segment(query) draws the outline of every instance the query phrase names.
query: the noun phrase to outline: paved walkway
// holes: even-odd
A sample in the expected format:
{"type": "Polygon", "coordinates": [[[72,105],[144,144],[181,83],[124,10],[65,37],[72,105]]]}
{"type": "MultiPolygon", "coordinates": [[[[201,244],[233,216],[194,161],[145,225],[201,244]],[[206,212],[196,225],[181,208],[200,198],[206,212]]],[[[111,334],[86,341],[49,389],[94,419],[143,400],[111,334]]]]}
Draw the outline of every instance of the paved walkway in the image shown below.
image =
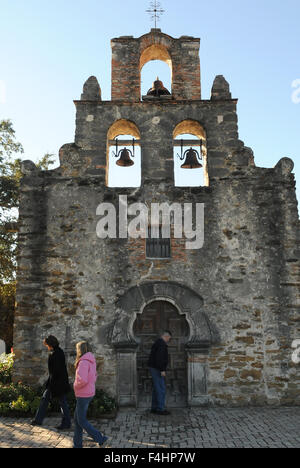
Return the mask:
{"type": "MultiPolygon", "coordinates": [[[[261,447],[292,448],[300,448],[300,407],[295,408],[271,408],[225,409],[221,408],[211,409],[174,410],[171,416],[166,417],[153,415],[144,411],[120,411],[115,419],[93,421],[94,425],[110,438],[109,448],[170,448],[174,449],[187,448],[209,448],[238,447],[257,448],[261,447]]],[[[72,448],[72,431],[60,433],[54,428],[61,421],[57,418],[46,418],[43,427],[31,427],[29,419],[20,419],[0,418],[0,448],[72,448]]],[[[84,444],[86,448],[97,446],[86,436],[84,444]]]]}

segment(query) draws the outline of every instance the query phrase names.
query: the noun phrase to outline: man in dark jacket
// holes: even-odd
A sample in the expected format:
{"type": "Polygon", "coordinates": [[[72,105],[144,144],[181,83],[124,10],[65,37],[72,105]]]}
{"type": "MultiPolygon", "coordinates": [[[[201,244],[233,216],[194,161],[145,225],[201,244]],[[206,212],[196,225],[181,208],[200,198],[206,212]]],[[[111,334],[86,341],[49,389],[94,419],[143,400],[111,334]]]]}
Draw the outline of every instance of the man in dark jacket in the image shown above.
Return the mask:
{"type": "Polygon", "coordinates": [[[171,331],[165,331],[158,340],[154,343],[152,347],[151,352],[148,363],[149,368],[152,378],[153,384],[152,401],[152,405],[151,412],[156,414],[163,415],[169,415],[170,413],[165,409],[166,389],[165,379],[166,375],[166,371],[168,364],[168,348],[167,344],[170,340],[172,336],[171,331]]]}
{"type": "Polygon", "coordinates": [[[49,377],[46,383],[46,390],[43,395],[39,408],[34,419],[31,423],[33,425],[42,425],[49,403],[52,398],[58,398],[59,400],[63,418],[61,424],[57,429],[62,430],[71,428],[71,420],[70,413],[66,397],[70,390],[69,380],[66,365],[64,352],[59,346],[58,340],[54,336],[50,336],[45,339],[43,343],[47,348],[50,353],[48,360],[49,377]]]}

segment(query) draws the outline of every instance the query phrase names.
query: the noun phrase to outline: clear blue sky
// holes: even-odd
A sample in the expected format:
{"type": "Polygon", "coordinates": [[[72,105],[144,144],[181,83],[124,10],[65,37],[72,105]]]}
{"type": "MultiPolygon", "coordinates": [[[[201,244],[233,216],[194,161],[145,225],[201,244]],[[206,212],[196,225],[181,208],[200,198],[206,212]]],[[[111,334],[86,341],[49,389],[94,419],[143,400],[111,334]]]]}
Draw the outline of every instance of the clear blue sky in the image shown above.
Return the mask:
{"type": "MultiPolygon", "coordinates": [[[[147,0],[12,0],[0,0],[0,33],[1,55],[0,82],[0,119],[10,118],[13,122],[19,140],[24,146],[26,159],[36,160],[48,151],[57,154],[62,144],[74,141],[75,121],[75,108],[72,100],[80,98],[84,81],[91,75],[96,75],[101,86],[103,99],[110,100],[111,58],[110,39],[123,35],[132,35],[138,37],[148,32],[153,25],[145,11],[151,3],[147,0]]],[[[273,167],[281,157],[288,156],[294,159],[299,201],[300,197],[300,103],[293,102],[292,95],[296,90],[292,88],[292,83],[300,77],[300,0],[213,0],[209,1],[191,0],[161,0],[162,6],[166,11],[158,25],[164,32],[174,37],[189,35],[201,38],[201,63],[203,99],[209,99],[211,87],[215,76],[222,73],[229,82],[233,97],[239,98],[238,108],[240,137],[246,145],[253,148],[257,166],[273,167]]],[[[159,68],[157,72],[152,68],[153,62],[143,76],[145,90],[151,87],[152,80],[158,74],[168,83],[168,73],[159,68]]]]}

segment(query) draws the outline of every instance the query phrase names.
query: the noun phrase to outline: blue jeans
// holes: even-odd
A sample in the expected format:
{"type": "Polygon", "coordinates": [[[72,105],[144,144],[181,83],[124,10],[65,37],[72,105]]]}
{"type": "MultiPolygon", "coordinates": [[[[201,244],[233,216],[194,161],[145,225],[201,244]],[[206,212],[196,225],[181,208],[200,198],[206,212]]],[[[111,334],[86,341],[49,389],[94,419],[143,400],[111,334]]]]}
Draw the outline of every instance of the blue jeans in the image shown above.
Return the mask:
{"type": "Polygon", "coordinates": [[[157,369],[153,368],[149,368],[152,378],[153,383],[152,400],[152,408],[150,409],[155,410],[164,411],[165,409],[166,391],[165,378],[161,376],[161,372],[157,369]]]}
{"type": "MultiPolygon", "coordinates": [[[[47,389],[44,393],[38,410],[35,417],[35,421],[39,424],[42,424],[45,417],[48,406],[52,397],[51,398],[51,393],[49,389],[47,389]]],[[[71,425],[71,418],[69,409],[66,397],[66,395],[63,395],[57,399],[59,399],[62,415],[62,421],[61,425],[65,428],[69,428],[71,425]]]]}
{"type": "Polygon", "coordinates": [[[107,439],[87,421],[87,413],[90,402],[93,400],[93,396],[89,398],[77,398],[77,403],[74,416],[75,429],[73,441],[73,448],[82,448],[83,436],[83,430],[85,430],[92,439],[100,445],[107,439]]]}

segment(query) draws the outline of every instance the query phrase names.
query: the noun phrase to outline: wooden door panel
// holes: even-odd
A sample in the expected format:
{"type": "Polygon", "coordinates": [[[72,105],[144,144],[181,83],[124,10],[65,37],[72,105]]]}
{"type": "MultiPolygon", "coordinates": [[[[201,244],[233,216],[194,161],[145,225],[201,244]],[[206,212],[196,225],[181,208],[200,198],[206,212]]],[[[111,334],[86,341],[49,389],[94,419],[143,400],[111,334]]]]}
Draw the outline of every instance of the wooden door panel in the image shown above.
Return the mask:
{"type": "Polygon", "coordinates": [[[139,407],[151,407],[152,389],[152,380],[147,365],[152,345],[164,330],[170,330],[172,334],[172,339],[168,345],[169,353],[169,362],[166,379],[167,397],[167,407],[181,407],[186,406],[187,398],[187,363],[184,346],[188,336],[188,325],[184,316],[179,315],[177,309],[169,303],[165,301],[156,301],[147,306],[144,311],[137,319],[134,325],[134,333],[140,343],[137,356],[138,394],[139,407]]]}

